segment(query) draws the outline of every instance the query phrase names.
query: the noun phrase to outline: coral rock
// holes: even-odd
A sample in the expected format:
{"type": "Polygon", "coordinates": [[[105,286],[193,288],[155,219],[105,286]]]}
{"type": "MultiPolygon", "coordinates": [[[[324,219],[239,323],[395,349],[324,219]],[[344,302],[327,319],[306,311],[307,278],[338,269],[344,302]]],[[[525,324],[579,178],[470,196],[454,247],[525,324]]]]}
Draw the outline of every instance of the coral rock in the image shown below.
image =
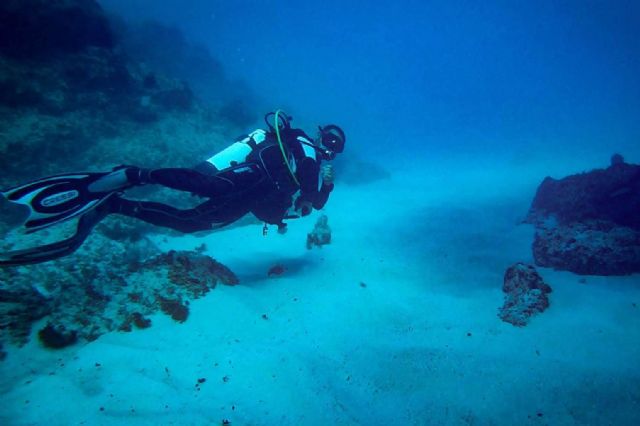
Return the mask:
{"type": "Polygon", "coordinates": [[[283,266],[285,265],[277,264],[269,268],[268,273],[267,271],[267,276],[271,278],[274,277],[283,275],[287,269],[283,266]]]}
{"type": "Polygon", "coordinates": [[[169,281],[184,288],[189,291],[192,297],[199,297],[215,287],[218,281],[226,285],[235,285],[239,283],[239,279],[230,269],[208,256],[193,252],[181,251],[173,251],[160,255],[146,263],[147,268],[160,265],[165,265],[169,267],[168,273],[169,281]]]}
{"type": "Polygon", "coordinates": [[[114,44],[114,37],[105,14],[97,2],[93,0],[74,0],[60,1],[38,0],[3,0],[0,5],[0,51],[9,55],[19,57],[28,57],[63,52],[76,52],[91,46],[111,48],[114,44]]]}
{"type": "Polygon", "coordinates": [[[508,322],[516,326],[525,326],[528,322],[530,317],[535,314],[543,311],[549,306],[549,302],[547,294],[552,291],[550,286],[546,284],[533,266],[522,263],[516,263],[507,269],[505,273],[503,285],[503,291],[505,294],[505,301],[503,306],[499,311],[499,316],[503,321],[508,322]]]}
{"type": "Polygon", "coordinates": [[[126,255],[145,241],[131,242],[117,241],[106,237],[96,230],[93,245],[85,245],[71,256],[54,261],[19,269],[0,269],[0,279],[7,284],[8,289],[0,291],[0,346],[9,343],[21,345],[27,342],[34,322],[48,315],[48,326],[41,330],[39,336],[47,347],[62,347],[78,341],[90,341],[109,331],[131,331],[151,326],[149,315],[161,310],[179,322],[185,322],[189,313],[189,301],[201,297],[220,283],[231,285],[239,283],[237,277],[226,267],[207,256],[193,252],[172,252],[153,256],[145,250],[140,251],[147,254],[133,257],[126,255]],[[32,287],[32,283],[39,283],[38,288],[32,287]],[[97,267],[102,264],[109,267],[97,267]]]}
{"type": "Polygon", "coordinates": [[[624,163],[617,163],[605,169],[598,169],[585,173],[569,176],[558,180],[548,177],[544,179],[537,191],[529,213],[529,222],[534,223],[539,220],[551,216],[555,217],[561,225],[576,222],[583,222],[589,220],[597,220],[608,221],[620,226],[625,226],[640,230],[640,178],[640,166],[624,163]]]}
{"type": "Polygon", "coordinates": [[[621,155],[613,155],[610,167],[567,177],[559,180],[547,178],[540,184],[526,220],[536,226],[536,236],[532,247],[536,265],[570,271],[579,274],[606,275],[623,275],[640,272],[640,177],[640,166],[625,163],[621,155]]]}
{"type": "Polygon", "coordinates": [[[328,224],[328,217],[325,215],[321,215],[318,219],[311,233],[307,234],[307,238],[306,245],[307,249],[311,249],[315,246],[320,247],[327,244],[330,244],[331,240],[331,229],[328,224]]]}
{"type": "Polygon", "coordinates": [[[189,311],[188,307],[179,300],[175,299],[170,299],[159,296],[157,296],[158,302],[162,311],[173,319],[178,322],[185,322],[188,317],[189,311]]]}
{"type": "Polygon", "coordinates": [[[38,337],[45,347],[56,349],[63,348],[75,344],[78,339],[78,333],[74,330],[67,330],[64,326],[56,327],[50,323],[38,332],[38,337]]]}
{"type": "Polygon", "coordinates": [[[52,311],[53,307],[52,301],[32,287],[25,287],[20,289],[8,290],[0,290],[0,329],[8,333],[12,342],[21,345],[27,342],[31,329],[31,324],[47,315],[52,311]]]}
{"type": "Polygon", "coordinates": [[[537,265],[570,271],[582,275],[625,275],[640,271],[640,233],[630,228],[613,226],[610,222],[575,223],[565,226],[537,227],[533,246],[533,255],[537,265]]]}

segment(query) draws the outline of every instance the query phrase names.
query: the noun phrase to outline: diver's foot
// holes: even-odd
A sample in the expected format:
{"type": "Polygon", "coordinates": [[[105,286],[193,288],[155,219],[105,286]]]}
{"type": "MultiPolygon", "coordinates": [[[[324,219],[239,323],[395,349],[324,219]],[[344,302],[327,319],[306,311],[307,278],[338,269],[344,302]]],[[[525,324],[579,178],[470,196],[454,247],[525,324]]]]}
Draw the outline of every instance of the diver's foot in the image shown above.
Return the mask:
{"type": "Polygon", "coordinates": [[[89,192],[98,193],[102,192],[105,193],[112,192],[125,189],[132,186],[132,185],[127,176],[127,169],[123,168],[121,169],[117,169],[109,173],[107,173],[90,184],[88,187],[89,192]]]}
{"type": "Polygon", "coordinates": [[[144,185],[152,182],[151,176],[150,176],[152,169],[145,169],[133,166],[125,166],[125,170],[127,179],[130,184],[135,185],[144,185]]]}
{"type": "Polygon", "coordinates": [[[118,166],[111,172],[106,174],[94,182],[90,184],[88,188],[90,192],[111,192],[123,190],[133,187],[150,183],[150,174],[151,170],[147,169],[143,169],[133,166],[118,166]]]}

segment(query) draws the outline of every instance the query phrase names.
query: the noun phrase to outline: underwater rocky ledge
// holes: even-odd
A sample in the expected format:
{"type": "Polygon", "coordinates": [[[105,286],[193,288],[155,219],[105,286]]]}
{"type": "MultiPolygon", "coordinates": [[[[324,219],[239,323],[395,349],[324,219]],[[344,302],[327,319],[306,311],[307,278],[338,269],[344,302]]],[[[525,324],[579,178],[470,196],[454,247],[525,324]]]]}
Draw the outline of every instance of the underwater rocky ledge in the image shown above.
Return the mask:
{"type": "Polygon", "coordinates": [[[242,97],[203,100],[202,93],[193,90],[189,77],[167,67],[160,69],[148,57],[153,56],[170,61],[181,58],[199,62],[183,66],[202,69],[212,87],[229,86],[227,78],[218,63],[202,48],[192,46],[183,39],[179,31],[158,24],[145,26],[145,37],[137,36],[142,30],[105,13],[95,0],[8,0],[0,3],[0,165],[3,169],[0,187],[7,187],[24,180],[71,170],[102,169],[123,163],[157,167],[165,165],[190,166],[209,156],[256,119],[255,109],[248,104],[254,95],[242,84],[242,97]],[[165,44],[172,42],[173,52],[163,52],[164,47],[152,42],[153,37],[163,37],[165,44]]]}
{"type": "MultiPolygon", "coordinates": [[[[217,61],[203,48],[190,45],[178,31],[158,24],[146,23],[143,30],[106,14],[95,0],[7,0],[0,3],[0,168],[0,189],[43,176],[72,171],[103,171],[120,164],[135,164],[146,167],[191,166],[220,149],[256,118],[254,108],[234,98],[204,99],[187,78],[169,66],[161,67],[161,61],[190,61],[182,64],[184,68],[194,68],[195,61],[213,88],[229,84],[217,61]],[[162,46],[154,41],[163,38],[162,46]]],[[[109,330],[129,331],[150,326],[149,314],[161,310],[177,321],[187,320],[189,301],[204,295],[218,284],[234,285],[238,280],[230,270],[198,251],[160,253],[148,239],[149,225],[110,218],[97,226],[85,245],[72,256],[40,265],[0,269],[0,346],[12,343],[22,346],[30,336],[34,322],[47,318],[37,336],[48,347],[60,347],[79,341],[93,340],[109,330]]],[[[74,226],[74,222],[26,236],[17,233],[5,222],[0,220],[0,249],[5,251],[58,239],[74,226]]],[[[166,192],[142,188],[141,194],[176,205],[194,203],[166,192]]],[[[247,86],[241,86],[244,97],[253,98],[247,86]]]]}
{"type": "MultiPolygon", "coordinates": [[[[532,250],[536,266],[572,272],[581,275],[628,275],[640,272],[640,166],[626,163],[621,155],[613,154],[609,167],[573,175],[558,179],[547,177],[541,183],[532,202],[525,222],[535,225],[535,232],[532,250]]],[[[546,283],[533,265],[518,262],[506,269],[503,282],[504,302],[497,312],[500,319],[518,327],[526,326],[532,317],[546,310],[550,304],[551,286],[546,283]]]]}
{"type": "MultiPolygon", "coordinates": [[[[121,164],[133,164],[145,167],[190,167],[208,157],[256,122],[256,113],[261,110],[249,88],[241,82],[230,83],[219,62],[202,47],[189,44],[177,29],[149,22],[137,26],[105,13],[95,0],[7,0],[0,3],[0,168],[0,189],[44,176],[73,171],[104,171],[121,164]]],[[[24,344],[33,333],[34,322],[46,322],[36,334],[46,347],[61,347],[79,341],[90,341],[109,331],[125,332],[150,326],[149,315],[161,309],[177,321],[187,320],[189,301],[201,296],[219,284],[232,285],[238,281],[230,270],[195,249],[187,253],[160,253],[147,237],[148,233],[173,233],[125,218],[108,218],[96,227],[84,245],[71,256],[44,264],[0,269],[0,344],[24,344]]],[[[68,236],[75,225],[74,221],[29,235],[18,234],[7,221],[0,220],[0,250],[8,251],[55,241],[68,236]]],[[[367,161],[339,161],[345,172],[339,178],[352,185],[390,177],[386,170],[367,161]]],[[[149,187],[132,189],[132,196],[152,199],[180,207],[195,204],[191,196],[149,187]]],[[[328,243],[327,232],[315,230],[308,244],[317,246],[328,243]]]]}
{"type": "Polygon", "coordinates": [[[621,155],[614,154],[609,167],[556,179],[548,177],[539,186],[526,221],[535,225],[536,231],[532,248],[536,265],[568,271],[583,275],[627,275],[640,272],[640,166],[626,163],[621,155]]]}
{"type": "Polygon", "coordinates": [[[219,285],[235,285],[239,283],[237,276],[227,267],[202,253],[206,247],[195,248],[191,251],[171,251],[161,254],[155,246],[131,227],[107,220],[107,224],[101,224],[102,230],[91,237],[87,243],[72,256],[43,264],[0,269],[0,279],[4,284],[0,294],[0,352],[3,344],[9,343],[21,346],[29,341],[34,323],[46,317],[46,323],[38,332],[38,338],[46,348],[61,348],[78,342],[95,340],[102,334],[113,331],[127,332],[152,326],[149,316],[161,310],[179,323],[188,319],[190,301],[200,298],[219,285]],[[141,236],[133,240],[122,237],[125,233],[141,236]]]}

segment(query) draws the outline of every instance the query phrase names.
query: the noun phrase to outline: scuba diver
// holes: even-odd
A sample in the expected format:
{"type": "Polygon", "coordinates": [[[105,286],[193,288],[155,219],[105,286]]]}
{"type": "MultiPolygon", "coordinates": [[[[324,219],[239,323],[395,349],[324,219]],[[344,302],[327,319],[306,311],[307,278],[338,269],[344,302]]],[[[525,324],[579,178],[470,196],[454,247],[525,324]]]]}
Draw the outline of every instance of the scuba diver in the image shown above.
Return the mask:
{"type": "Polygon", "coordinates": [[[186,233],[218,229],[234,222],[250,212],[265,224],[262,232],[266,234],[267,224],[277,225],[280,233],[286,232],[285,220],[308,215],[314,209],[321,209],[325,204],[333,187],[333,168],[329,165],[321,166],[322,161],[331,160],[344,149],[345,135],[341,128],[335,125],[319,126],[318,138],[314,140],[302,131],[291,127],[292,118],[281,111],[265,114],[266,130],[258,129],[239,139],[225,149],[193,168],[173,168],[145,169],[133,166],[118,166],[109,172],[95,173],[88,172],[60,174],[40,179],[3,191],[3,196],[10,202],[26,205],[29,209],[29,216],[23,226],[28,234],[76,217],[78,218],[75,234],[64,240],[27,249],[0,253],[0,266],[24,265],[44,262],[68,255],[80,247],[95,225],[109,214],[120,214],[186,233]],[[125,189],[148,184],[154,184],[194,194],[209,199],[193,208],[181,210],[158,202],[132,200],[123,197],[125,189]]]}

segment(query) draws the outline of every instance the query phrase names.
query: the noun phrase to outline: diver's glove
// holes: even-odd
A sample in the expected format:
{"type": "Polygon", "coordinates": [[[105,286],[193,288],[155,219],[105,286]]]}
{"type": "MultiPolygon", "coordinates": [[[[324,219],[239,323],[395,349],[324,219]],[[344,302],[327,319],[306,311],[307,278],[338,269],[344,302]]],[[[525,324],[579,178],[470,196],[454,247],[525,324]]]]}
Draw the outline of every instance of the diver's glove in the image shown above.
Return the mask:
{"type": "Polygon", "coordinates": [[[334,179],[335,178],[334,173],[333,166],[329,164],[322,166],[321,174],[323,183],[323,184],[328,186],[329,185],[333,185],[334,179]]]}

